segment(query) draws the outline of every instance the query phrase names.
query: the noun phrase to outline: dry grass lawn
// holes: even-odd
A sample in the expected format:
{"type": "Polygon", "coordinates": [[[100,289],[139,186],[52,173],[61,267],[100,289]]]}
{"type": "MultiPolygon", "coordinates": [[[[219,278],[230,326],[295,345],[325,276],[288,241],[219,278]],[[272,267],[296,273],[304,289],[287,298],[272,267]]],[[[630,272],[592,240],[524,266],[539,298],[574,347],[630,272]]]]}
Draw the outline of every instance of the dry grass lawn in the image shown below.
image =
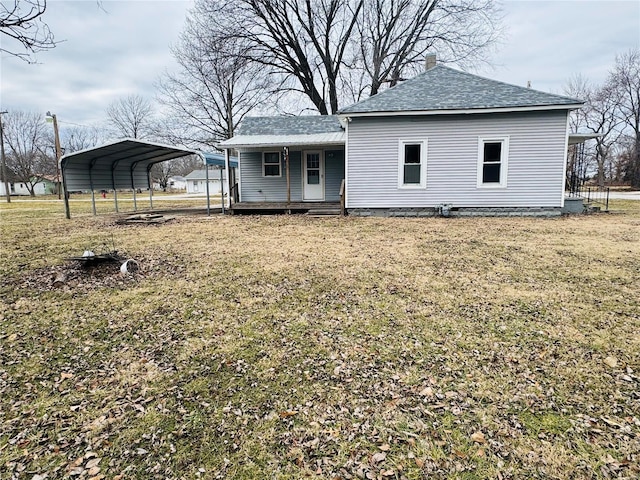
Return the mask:
{"type": "Polygon", "coordinates": [[[460,478],[637,478],[640,474],[640,202],[611,202],[617,213],[556,219],[489,218],[457,219],[315,219],[298,216],[241,217],[185,216],[160,226],[117,226],[112,216],[93,217],[84,212],[66,221],[57,202],[14,203],[0,206],[0,479],[40,479],[263,478],[381,479],[460,478]],[[85,270],[63,259],[92,248],[97,253],[114,245],[124,257],[139,260],[141,271],[121,277],[118,264],[85,270]],[[51,278],[62,271],[69,275],[66,286],[53,288],[51,278]]]}

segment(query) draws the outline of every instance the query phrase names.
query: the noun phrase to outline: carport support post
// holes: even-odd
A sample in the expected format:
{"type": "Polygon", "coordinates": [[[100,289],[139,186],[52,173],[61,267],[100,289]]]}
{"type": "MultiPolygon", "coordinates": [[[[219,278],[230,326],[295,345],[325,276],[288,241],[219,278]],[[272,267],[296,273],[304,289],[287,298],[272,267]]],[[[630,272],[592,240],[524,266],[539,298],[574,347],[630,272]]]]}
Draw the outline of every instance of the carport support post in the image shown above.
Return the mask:
{"type": "Polygon", "coordinates": [[[71,218],[70,214],[69,201],[69,194],[67,190],[66,178],[64,170],[61,163],[62,179],[62,184],[64,200],[65,210],[65,215],[67,219],[71,218]]]}
{"type": "Polygon", "coordinates": [[[95,199],[95,191],[92,186],[91,190],[92,204],[93,217],[97,215],[95,199]]]}
{"type": "Polygon", "coordinates": [[[209,167],[205,158],[205,170],[206,186],[207,206],[207,216],[210,216],[210,201],[209,180],[209,167]]]}
{"type": "Polygon", "coordinates": [[[118,207],[117,192],[115,182],[115,173],[114,173],[118,163],[118,161],[117,161],[112,164],[111,168],[111,172],[112,186],[114,194],[114,198],[115,212],[117,213],[119,212],[118,207]]]}
{"type": "Polygon", "coordinates": [[[137,211],[137,203],[136,190],[137,189],[133,188],[133,195],[134,207],[134,211],[137,211]]]}

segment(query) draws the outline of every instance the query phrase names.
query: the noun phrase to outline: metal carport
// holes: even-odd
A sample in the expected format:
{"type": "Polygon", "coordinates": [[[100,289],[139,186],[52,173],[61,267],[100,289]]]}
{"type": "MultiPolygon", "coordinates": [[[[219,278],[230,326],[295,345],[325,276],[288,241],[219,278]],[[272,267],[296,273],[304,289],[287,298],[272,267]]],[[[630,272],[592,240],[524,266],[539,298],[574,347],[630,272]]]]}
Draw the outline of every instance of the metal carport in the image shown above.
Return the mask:
{"type": "MultiPolygon", "coordinates": [[[[95,190],[113,190],[116,213],[118,209],[117,190],[129,189],[133,190],[134,208],[137,210],[136,189],[149,189],[151,207],[153,206],[152,186],[150,176],[151,167],[158,163],[191,155],[197,155],[202,159],[208,176],[208,165],[223,166],[227,173],[227,179],[230,178],[229,169],[237,166],[237,161],[231,159],[228,154],[207,153],[196,150],[172,146],[136,139],[122,139],[101,146],[67,154],[60,159],[60,164],[64,194],[66,218],[70,218],[68,192],[79,190],[91,190],[93,213],[96,214],[95,190]]],[[[207,214],[211,211],[207,177],[207,214]]]]}

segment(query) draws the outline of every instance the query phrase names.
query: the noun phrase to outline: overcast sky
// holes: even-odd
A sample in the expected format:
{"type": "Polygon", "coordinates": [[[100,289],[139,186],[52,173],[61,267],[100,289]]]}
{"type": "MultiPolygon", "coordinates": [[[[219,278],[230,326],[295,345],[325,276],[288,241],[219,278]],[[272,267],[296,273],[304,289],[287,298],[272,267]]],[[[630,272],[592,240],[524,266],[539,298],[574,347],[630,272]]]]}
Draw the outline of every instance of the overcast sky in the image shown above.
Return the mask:
{"type": "MultiPolygon", "coordinates": [[[[165,70],[175,68],[169,47],[178,40],[187,11],[193,3],[188,0],[155,0],[103,1],[101,10],[95,0],[49,0],[45,20],[58,40],[65,40],[54,49],[37,55],[38,64],[33,65],[3,54],[0,60],[0,78],[1,86],[0,109],[45,112],[49,110],[57,115],[62,127],[66,124],[89,125],[104,121],[106,108],[112,101],[129,94],[139,94],[153,100],[155,94],[154,83],[165,70]]],[[[532,88],[561,94],[563,86],[572,75],[580,73],[595,82],[603,81],[617,54],[640,46],[640,2],[636,0],[580,0],[550,1],[508,0],[503,2],[505,16],[506,38],[492,58],[493,68],[483,68],[476,72],[490,78],[524,86],[531,80],[532,88]]]]}

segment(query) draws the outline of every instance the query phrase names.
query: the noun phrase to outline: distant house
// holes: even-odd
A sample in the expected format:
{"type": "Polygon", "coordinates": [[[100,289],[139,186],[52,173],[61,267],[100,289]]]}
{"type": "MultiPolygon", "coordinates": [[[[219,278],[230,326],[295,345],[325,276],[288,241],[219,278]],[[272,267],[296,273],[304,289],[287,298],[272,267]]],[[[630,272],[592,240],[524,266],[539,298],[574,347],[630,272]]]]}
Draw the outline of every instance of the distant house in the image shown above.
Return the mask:
{"type": "Polygon", "coordinates": [[[568,114],[584,103],[579,100],[494,81],[437,64],[417,76],[342,110],[335,116],[279,117],[245,118],[234,137],[220,144],[220,148],[239,150],[239,201],[233,208],[287,207],[335,203],[340,199],[342,181],[346,211],[355,215],[431,215],[444,211],[456,215],[478,214],[485,215],[507,214],[546,215],[560,214],[563,204],[568,135],[568,114]]]}
{"type": "Polygon", "coordinates": [[[168,187],[168,189],[172,190],[176,190],[183,191],[187,189],[187,181],[185,177],[176,175],[169,178],[168,187]]]}
{"type": "MultiPolygon", "coordinates": [[[[194,170],[185,177],[186,185],[187,194],[207,194],[206,184],[207,172],[203,169],[200,170],[194,170]]],[[[226,174],[224,169],[210,169],[208,173],[209,177],[209,193],[212,195],[219,195],[223,188],[226,195],[228,187],[226,180],[226,174]],[[222,184],[221,181],[221,172],[222,174],[222,184]]]]}
{"type": "MultiPolygon", "coordinates": [[[[56,188],[55,177],[43,176],[42,175],[34,185],[34,194],[37,195],[53,194],[57,192],[56,188]]],[[[7,177],[10,195],[21,196],[29,196],[30,192],[26,182],[18,180],[13,174],[8,173],[7,177]]],[[[5,183],[0,173],[0,196],[6,196],[5,183]]]]}

